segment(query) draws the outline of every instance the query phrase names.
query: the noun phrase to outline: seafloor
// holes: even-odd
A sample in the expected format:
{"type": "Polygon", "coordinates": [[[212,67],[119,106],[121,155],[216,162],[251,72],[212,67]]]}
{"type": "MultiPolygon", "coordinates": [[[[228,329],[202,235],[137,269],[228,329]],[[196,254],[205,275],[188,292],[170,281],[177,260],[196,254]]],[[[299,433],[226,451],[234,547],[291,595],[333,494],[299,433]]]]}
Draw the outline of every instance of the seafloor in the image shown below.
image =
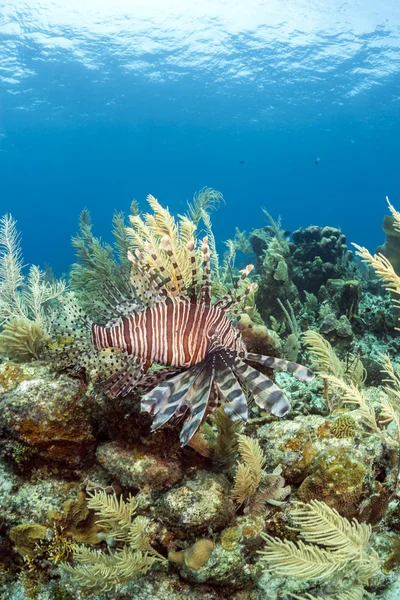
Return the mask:
{"type": "MultiPolygon", "coordinates": [[[[386,222],[386,242],[379,250],[390,259],[394,271],[385,278],[384,267],[363,265],[341,230],[327,226],[310,226],[287,235],[267,214],[249,236],[239,231],[219,265],[212,263],[214,298],[229,290],[248,261],[256,263],[251,279],[259,289],[238,314],[238,325],[248,351],[291,360],[315,369],[317,376],[311,383],[298,381],[289,374],[266,371],[287,394],[293,408],[282,420],[266,411],[249,397],[248,423],[231,422],[219,408],[205,421],[189,447],[180,448],[181,419],[151,433],[151,416],[140,412],[140,390],[111,400],[89,370],[56,369],[51,354],[67,342],[52,335],[51,325],[65,295],[75,294],[90,317],[96,316],[96,297],[107,278],[120,277],[118,251],[124,248],[123,216],[115,219],[116,252],[94,237],[86,214],[74,243],[78,255],[66,290],[60,287],[42,308],[42,332],[36,330],[32,312],[4,319],[0,340],[1,357],[0,372],[0,598],[13,600],[132,599],[188,600],[282,600],[294,597],[344,599],[400,598],[400,498],[398,488],[400,461],[400,381],[396,366],[400,356],[396,279],[400,261],[400,245],[395,216],[386,222]]],[[[10,301],[4,282],[11,263],[6,248],[1,256],[0,292],[3,304],[10,301]]],[[[54,291],[58,284],[51,273],[44,273],[41,284],[54,291]]],[[[31,281],[25,279],[16,286],[16,293],[29,297],[31,281]]],[[[210,214],[190,215],[200,231],[210,214]]]]}

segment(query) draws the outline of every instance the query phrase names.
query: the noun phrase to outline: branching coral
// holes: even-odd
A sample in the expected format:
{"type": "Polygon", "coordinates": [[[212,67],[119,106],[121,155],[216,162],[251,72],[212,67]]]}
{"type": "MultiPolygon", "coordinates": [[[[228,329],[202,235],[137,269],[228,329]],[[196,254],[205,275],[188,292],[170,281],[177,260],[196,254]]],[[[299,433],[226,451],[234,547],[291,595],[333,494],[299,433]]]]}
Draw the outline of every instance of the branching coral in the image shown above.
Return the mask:
{"type": "Polygon", "coordinates": [[[300,348],[300,331],[295,315],[293,308],[289,300],[287,300],[287,309],[284,305],[281,300],[277,297],[277,301],[281,308],[285,316],[289,326],[291,332],[287,339],[285,343],[285,354],[288,359],[296,362],[300,348]]]}
{"type": "MultiPolygon", "coordinates": [[[[329,397],[329,393],[328,384],[331,384],[333,389],[338,389],[343,392],[347,389],[347,401],[352,389],[360,400],[365,398],[361,389],[366,377],[366,371],[361,361],[358,356],[349,355],[348,365],[338,358],[331,345],[323,336],[313,330],[308,330],[302,334],[303,339],[307,346],[311,356],[312,364],[313,368],[324,381],[326,388],[326,398],[330,411],[333,407],[329,397]]],[[[367,403],[363,401],[362,405],[366,415],[368,412],[367,403]]]]}
{"type": "Polygon", "coordinates": [[[317,373],[330,374],[340,378],[344,377],[344,365],[336,355],[330,343],[318,333],[309,329],[301,335],[309,350],[311,357],[313,368],[317,373]]]}
{"type": "Polygon", "coordinates": [[[42,352],[44,343],[47,338],[46,333],[41,324],[24,318],[14,318],[5,323],[0,334],[0,352],[10,358],[22,361],[28,361],[33,358],[38,359],[42,352]]]}
{"type": "Polygon", "coordinates": [[[258,440],[250,438],[242,434],[238,434],[238,449],[241,460],[238,464],[235,476],[235,483],[232,495],[238,504],[246,504],[245,512],[252,512],[259,513],[263,512],[266,503],[279,505],[284,498],[290,493],[290,486],[284,487],[284,480],[281,474],[280,465],[272,474],[267,474],[263,469],[266,459],[258,440]]]}
{"type": "Polygon", "coordinates": [[[39,357],[55,317],[55,312],[52,308],[52,302],[60,298],[65,291],[66,285],[64,281],[47,281],[45,273],[32,264],[26,279],[23,273],[23,260],[20,245],[20,236],[16,227],[16,222],[11,215],[5,215],[0,221],[0,322],[3,326],[3,330],[0,334],[0,352],[13,359],[26,360],[39,357]]]}
{"type": "MultiPolygon", "coordinates": [[[[160,270],[171,278],[170,287],[174,286],[179,288],[176,273],[172,258],[161,242],[162,238],[168,237],[174,259],[178,266],[178,270],[182,276],[185,287],[190,285],[192,276],[191,251],[188,246],[192,240],[196,226],[194,222],[185,216],[180,216],[177,223],[166,207],[162,207],[155,197],[150,194],[147,198],[153,213],[148,213],[143,216],[135,215],[130,217],[131,227],[127,229],[131,250],[138,252],[145,252],[150,267],[160,270]]],[[[140,292],[140,283],[134,273],[133,282],[140,292]]]]}
{"type": "Polygon", "coordinates": [[[78,567],[72,567],[66,563],[61,564],[63,570],[72,575],[75,581],[79,584],[89,589],[95,589],[99,591],[109,591],[114,589],[121,584],[129,581],[140,574],[146,573],[155,562],[155,558],[138,550],[133,550],[125,547],[121,550],[110,554],[106,554],[100,551],[85,547],[74,547],[73,559],[81,565],[78,567]]]}
{"type": "MultiPolygon", "coordinates": [[[[78,262],[73,264],[71,270],[71,287],[86,313],[92,317],[96,316],[108,306],[110,294],[122,297],[127,290],[127,282],[129,282],[130,262],[126,259],[129,246],[123,213],[115,213],[113,220],[113,232],[115,240],[114,247],[95,237],[92,232],[92,224],[89,212],[85,209],[81,214],[79,220],[79,231],[72,241],[78,262]]],[[[137,207],[135,203],[131,207],[132,216],[137,214],[137,207]]]]}
{"type": "Polygon", "coordinates": [[[258,441],[247,436],[240,434],[238,436],[238,446],[240,457],[242,461],[238,463],[235,478],[235,484],[232,495],[239,504],[243,504],[248,499],[255,494],[260,483],[262,470],[266,460],[258,441]]]}
{"type": "MultiPolygon", "coordinates": [[[[193,204],[189,204],[189,215],[179,216],[176,221],[167,208],[162,207],[156,198],[149,194],[147,199],[153,212],[142,216],[134,215],[130,217],[131,226],[127,231],[131,250],[130,257],[134,265],[132,272],[132,284],[137,291],[138,297],[143,297],[144,292],[141,273],[134,267],[138,253],[145,255],[148,267],[163,274],[168,288],[171,294],[179,293],[180,285],[177,279],[178,272],[182,278],[181,283],[184,287],[190,287],[192,280],[192,275],[194,264],[198,273],[203,273],[203,255],[200,248],[194,247],[194,234],[201,220],[205,226],[207,234],[207,242],[210,249],[210,266],[212,273],[212,295],[217,298],[224,296],[235,283],[233,275],[233,265],[234,255],[227,259],[221,269],[211,227],[209,211],[217,206],[223,198],[221,193],[206,187],[195,196],[193,204]]],[[[243,310],[248,308],[256,317],[257,313],[254,303],[254,294],[251,287],[238,308],[243,310]]],[[[239,277],[239,292],[249,289],[252,282],[239,277]]]]}
{"type": "MultiPolygon", "coordinates": [[[[323,597],[326,600],[362,600],[365,596],[365,591],[364,587],[358,586],[352,586],[351,589],[346,590],[342,592],[327,595],[325,593],[323,597]]],[[[302,597],[296,594],[290,594],[291,597],[300,600],[320,600],[321,596],[315,596],[309,593],[305,593],[302,597]]]]}
{"type": "Polygon", "coordinates": [[[148,520],[142,517],[135,517],[136,503],[134,498],[130,496],[125,502],[121,496],[118,500],[115,494],[108,494],[102,489],[89,493],[88,507],[94,511],[98,519],[96,524],[102,526],[103,532],[99,539],[104,539],[110,548],[116,546],[115,550],[106,553],[79,545],[73,545],[73,560],[78,566],[72,566],[65,562],[60,563],[61,568],[71,575],[76,582],[90,589],[95,589],[101,591],[111,590],[140,574],[148,571],[156,561],[165,560],[151,545],[146,533],[148,520]],[[122,548],[117,545],[123,543],[122,548]]]}
{"type": "Polygon", "coordinates": [[[275,575],[302,580],[320,579],[325,581],[334,582],[338,589],[334,597],[340,597],[336,594],[344,594],[348,591],[366,584],[370,578],[380,568],[380,560],[377,553],[369,545],[372,530],[370,525],[358,522],[354,519],[350,522],[324,503],[314,500],[309,504],[297,503],[291,513],[292,522],[301,539],[297,542],[275,538],[268,535],[263,535],[267,545],[261,553],[264,566],[275,575]]]}
{"type": "Polygon", "coordinates": [[[244,427],[240,421],[234,421],[228,417],[222,407],[219,407],[215,412],[213,416],[218,432],[214,454],[213,458],[216,464],[220,466],[230,466],[233,462],[237,451],[238,441],[238,435],[244,427]]]}

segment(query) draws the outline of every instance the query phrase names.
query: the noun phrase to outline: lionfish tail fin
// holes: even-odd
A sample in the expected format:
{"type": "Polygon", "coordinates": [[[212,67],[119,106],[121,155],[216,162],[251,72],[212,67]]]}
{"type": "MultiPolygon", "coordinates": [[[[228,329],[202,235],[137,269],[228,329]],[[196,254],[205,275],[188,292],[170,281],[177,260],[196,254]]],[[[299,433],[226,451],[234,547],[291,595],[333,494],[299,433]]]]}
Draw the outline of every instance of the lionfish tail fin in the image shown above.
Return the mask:
{"type": "Polygon", "coordinates": [[[268,378],[260,372],[256,370],[239,359],[236,359],[234,366],[234,370],[238,378],[247,388],[253,396],[255,401],[258,406],[268,411],[277,416],[282,417],[286,415],[290,409],[290,402],[281,389],[268,378]]]}
{"type": "Polygon", "coordinates": [[[274,357],[257,354],[247,353],[244,360],[256,363],[260,365],[290,373],[298,380],[304,382],[309,382],[313,380],[315,376],[314,372],[306,367],[294,362],[274,357]]]}

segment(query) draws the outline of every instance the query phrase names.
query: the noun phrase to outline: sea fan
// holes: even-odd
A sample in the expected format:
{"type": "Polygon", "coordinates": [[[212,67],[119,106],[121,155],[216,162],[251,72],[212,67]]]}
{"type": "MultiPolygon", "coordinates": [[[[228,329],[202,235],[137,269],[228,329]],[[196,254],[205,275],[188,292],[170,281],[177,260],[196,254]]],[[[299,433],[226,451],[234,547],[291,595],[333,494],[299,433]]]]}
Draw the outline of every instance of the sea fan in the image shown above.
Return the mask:
{"type": "Polygon", "coordinates": [[[60,563],[61,568],[72,576],[75,581],[86,588],[102,591],[110,591],[140,574],[147,572],[156,561],[165,560],[151,545],[146,533],[148,526],[148,520],[143,517],[134,517],[136,506],[136,500],[130,495],[126,501],[121,496],[119,500],[115,494],[108,494],[102,490],[89,493],[88,507],[95,511],[98,518],[97,525],[104,527],[105,539],[111,547],[117,542],[123,542],[125,546],[106,553],[99,550],[93,550],[82,545],[73,545],[73,560],[77,566],[64,562],[60,563]]]}
{"type": "Polygon", "coordinates": [[[358,583],[367,583],[369,578],[379,569],[380,563],[378,555],[369,545],[371,533],[371,526],[364,523],[360,523],[354,519],[350,522],[336,511],[324,503],[314,500],[309,504],[296,502],[291,515],[294,528],[302,539],[295,543],[289,540],[283,540],[266,535],[262,535],[266,542],[264,550],[260,552],[263,562],[268,570],[280,577],[290,577],[301,580],[347,578],[358,583]]]}

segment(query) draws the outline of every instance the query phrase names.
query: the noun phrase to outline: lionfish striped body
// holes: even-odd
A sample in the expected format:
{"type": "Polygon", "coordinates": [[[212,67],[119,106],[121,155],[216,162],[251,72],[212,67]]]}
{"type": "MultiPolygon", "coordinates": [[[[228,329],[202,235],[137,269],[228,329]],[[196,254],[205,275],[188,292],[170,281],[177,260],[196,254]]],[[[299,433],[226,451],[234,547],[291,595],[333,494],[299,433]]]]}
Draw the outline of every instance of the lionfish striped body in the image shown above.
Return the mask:
{"type": "Polygon", "coordinates": [[[94,355],[98,364],[104,359],[107,366],[101,378],[101,386],[113,397],[129,394],[130,390],[153,386],[141,399],[141,408],[154,416],[152,430],[157,429],[172,419],[180,416],[184,421],[180,437],[183,446],[189,442],[206,416],[218,405],[222,405],[227,415],[232,419],[247,420],[247,400],[244,389],[251,395],[259,406],[279,416],[285,415],[290,408],[290,403],[280,388],[254,367],[259,364],[289,372],[302,381],[310,381],[314,375],[309,369],[295,363],[271,357],[248,353],[239,331],[232,318],[238,313],[238,304],[257,287],[253,283],[240,292],[240,286],[252,269],[251,264],[242,271],[242,276],[229,293],[213,303],[211,297],[210,253],[207,238],[203,239],[201,250],[202,266],[201,271],[193,239],[187,245],[191,268],[191,283],[186,286],[168,236],[162,236],[159,242],[161,250],[168,258],[173,269],[173,277],[160,259],[160,250],[148,243],[144,244],[142,251],[128,252],[128,257],[133,265],[133,287],[141,292],[138,303],[126,299],[114,307],[113,319],[104,326],[91,323],[77,305],[69,310],[68,320],[75,323],[72,334],[68,327],[62,332],[75,337],[72,344],[57,351],[59,366],[79,365],[90,369],[94,355]],[[152,364],[165,365],[168,369],[154,373],[148,369],[152,364]]]}
{"type": "Polygon", "coordinates": [[[245,352],[244,343],[225,312],[220,307],[179,297],[169,298],[139,313],[122,318],[120,322],[110,327],[92,326],[93,343],[96,350],[112,347],[119,348],[146,364],[156,363],[162,365],[179,368],[188,368],[203,360],[206,356],[218,348],[239,352],[245,352]]]}

